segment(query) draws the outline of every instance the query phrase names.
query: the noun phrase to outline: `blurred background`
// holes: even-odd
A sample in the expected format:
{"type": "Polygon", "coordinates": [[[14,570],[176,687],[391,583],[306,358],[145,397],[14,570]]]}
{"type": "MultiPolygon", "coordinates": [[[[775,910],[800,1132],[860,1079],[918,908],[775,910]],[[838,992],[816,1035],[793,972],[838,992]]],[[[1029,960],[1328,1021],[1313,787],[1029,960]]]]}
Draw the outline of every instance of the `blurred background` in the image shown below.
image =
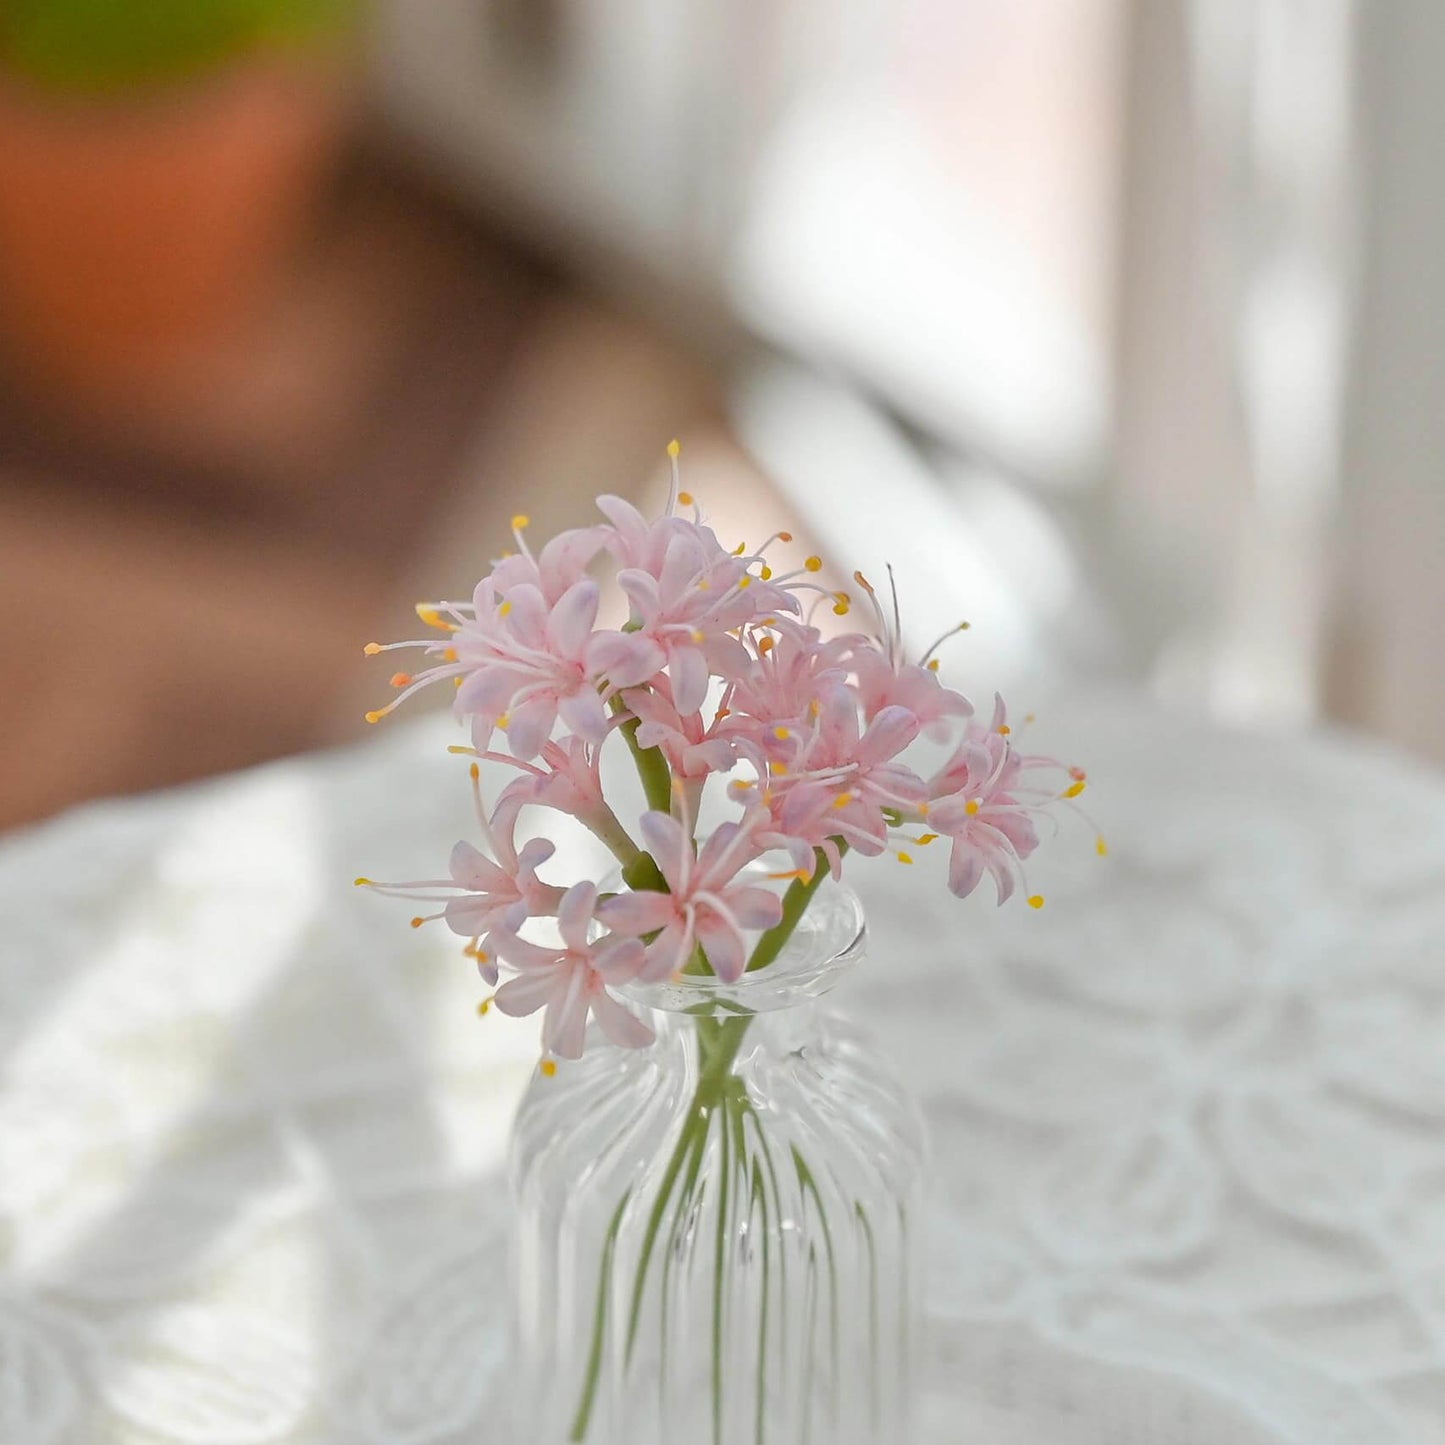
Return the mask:
{"type": "Polygon", "coordinates": [[[539,533],[585,520],[597,491],[656,497],[665,442],[681,437],[687,476],[729,544],[787,525],[847,571],[902,564],[906,630],[924,642],[961,616],[974,626],[955,658],[971,686],[1126,685],[1251,728],[1342,722],[1445,759],[1445,343],[1445,6],[1422,0],[669,0],[5,0],[0,33],[0,827],[36,819],[85,797],[150,788],[357,735],[386,682],[360,655],[368,638],[410,635],[412,601],[470,587],[524,509],[539,533]]]}

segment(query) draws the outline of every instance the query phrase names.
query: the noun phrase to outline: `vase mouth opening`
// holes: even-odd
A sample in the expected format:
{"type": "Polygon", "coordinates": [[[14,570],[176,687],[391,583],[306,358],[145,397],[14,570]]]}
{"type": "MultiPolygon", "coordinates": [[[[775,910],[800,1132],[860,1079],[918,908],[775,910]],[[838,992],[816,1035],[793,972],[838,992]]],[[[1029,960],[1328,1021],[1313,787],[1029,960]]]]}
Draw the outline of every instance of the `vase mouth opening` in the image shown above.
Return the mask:
{"type": "Polygon", "coordinates": [[[861,902],[851,888],[829,877],[820,885],[775,961],[730,982],[712,975],[682,975],[654,984],[630,984],[617,991],[633,1001],[660,1012],[708,1017],[742,1016],[794,1007],[829,992],[846,975],[866,950],[866,926],[861,902]]]}

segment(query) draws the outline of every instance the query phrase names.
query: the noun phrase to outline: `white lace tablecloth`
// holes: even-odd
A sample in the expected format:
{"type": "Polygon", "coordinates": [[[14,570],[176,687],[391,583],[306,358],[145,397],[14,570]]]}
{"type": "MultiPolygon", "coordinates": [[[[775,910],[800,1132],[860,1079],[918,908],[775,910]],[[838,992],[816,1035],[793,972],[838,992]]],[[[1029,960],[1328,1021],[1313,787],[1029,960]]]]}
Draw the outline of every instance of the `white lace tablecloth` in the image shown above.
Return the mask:
{"type": "MultiPolygon", "coordinates": [[[[1091,765],[1091,800],[1113,846],[1101,864],[1087,835],[1064,833],[1034,878],[1050,898],[1042,913],[953,900],[927,871],[882,861],[853,870],[869,911],[874,955],[844,992],[909,1072],[931,1115],[939,1182],[930,1274],[937,1357],[950,1397],[929,1438],[993,1445],[1377,1445],[1445,1441],[1445,781],[1352,741],[1296,743],[1212,732],[1121,701],[1058,707],[1048,742],[1091,765]]],[[[361,750],[292,761],[193,789],[86,809],[0,846],[0,1441],[7,1445],[338,1445],[492,1441],[507,1212],[501,1169],[510,1115],[535,1061],[535,1022],[475,1017],[480,986],[451,939],[350,888],[353,875],[425,876],[468,826],[466,790],[443,723],[424,720],[361,750]]]]}

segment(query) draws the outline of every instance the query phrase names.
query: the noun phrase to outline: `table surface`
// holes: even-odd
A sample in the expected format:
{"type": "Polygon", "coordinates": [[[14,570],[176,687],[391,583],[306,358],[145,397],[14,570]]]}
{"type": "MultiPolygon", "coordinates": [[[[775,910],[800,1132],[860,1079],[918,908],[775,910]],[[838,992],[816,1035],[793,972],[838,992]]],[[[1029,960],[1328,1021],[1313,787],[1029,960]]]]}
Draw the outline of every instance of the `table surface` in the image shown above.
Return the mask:
{"type": "MultiPolygon", "coordinates": [[[[1223,733],[1121,697],[1057,703],[1047,742],[1090,764],[1092,801],[1113,847],[1101,864],[1087,832],[1065,829],[1036,875],[1050,901],[1040,913],[950,898],[935,867],[862,862],[852,873],[869,911],[873,954],[840,994],[911,1076],[932,1121],[937,1179],[929,1273],[939,1417],[929,1438],[1009,1445],[1369,1445],[1445,1441],[1445,781],[1353,739],[1298,741],[1223,733]]],[[[510,1115],[536,1060],[535,1022],[475,1016],[480,986],[448,934],[406,929],[402,909],[350,889],[352,876],[425,876],[469,828],[464,771],[444,750],[451,725],[434,718],[396,728],[368,748],[289,761],[199,787],[91,807],[0,843],[0,1440],[18,1445],[299,1445],[490,1440],[508,1219],[502,1168],[510,1115]]]]}

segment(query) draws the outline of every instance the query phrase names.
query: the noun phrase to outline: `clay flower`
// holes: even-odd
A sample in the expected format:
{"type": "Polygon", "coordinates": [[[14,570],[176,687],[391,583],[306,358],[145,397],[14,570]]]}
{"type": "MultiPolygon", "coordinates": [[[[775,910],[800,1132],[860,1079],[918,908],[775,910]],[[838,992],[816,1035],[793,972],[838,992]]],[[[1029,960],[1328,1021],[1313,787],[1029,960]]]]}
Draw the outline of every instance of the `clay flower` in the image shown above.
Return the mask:
{"type": "Polygon", "coordinates": [[[570,887],[560,901],[556,916],[561,945],[549,948],[525,940],[505,926],[494,935],[498,952],[518,973],[499,988],[492,1001],[501,1012],[522,1017],[545,1007],[542,1037],[543,1051],[568,1060],[581,1057],[587,1020],[590,1012],[608,1038],[621,1047],[634,1048],[652,1042],[653,1030],[609,993],[609,988],[635,979],[643,963],[644,949],[640,940],[613,935],[594,942],[590,936],[597,899],[596,884],[585,880],[570,887]]]}

